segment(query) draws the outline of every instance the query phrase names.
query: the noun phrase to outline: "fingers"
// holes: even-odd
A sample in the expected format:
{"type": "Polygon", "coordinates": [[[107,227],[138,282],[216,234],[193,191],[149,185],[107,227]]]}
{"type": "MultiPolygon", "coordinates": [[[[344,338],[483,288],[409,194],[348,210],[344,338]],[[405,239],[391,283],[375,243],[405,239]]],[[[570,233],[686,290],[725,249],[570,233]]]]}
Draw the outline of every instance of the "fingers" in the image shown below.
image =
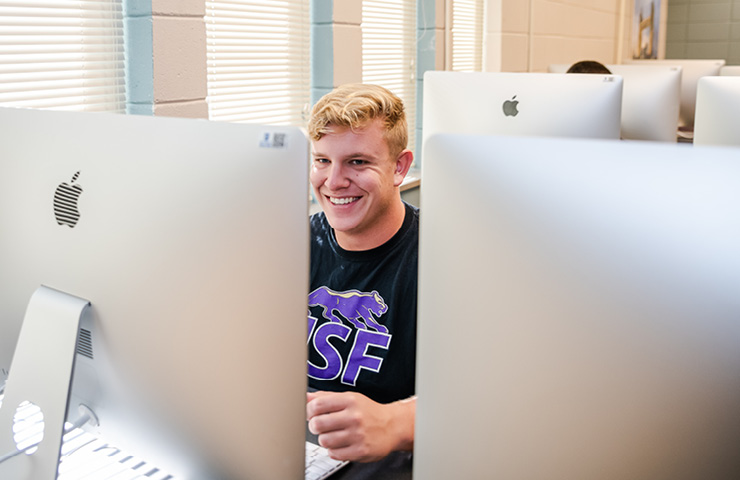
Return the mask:
{"type": "Polygon", "coordinates": [[[307,417],[310,419],[318,415],[323,415],[342,411],[350,407],[355,403],[354,399],[355,393],[351,392],[312,392],[307,394],[307,417]]]}
{"type": "Polygon", "coordinates": [[[389,428],[384,413],[385,407],[356,392],[314,392],[307,395],[308,428],[313,434],[318,435],[319,444],[328,449],[333,458],[342,460],[369,461],[381,458],[389,452],[384,437],[389,428]]]}
{"type": "Polygon", "coordinates": [[[307,414],[309,430],[319,438],[319,444],[328,449],[331,456],[336,459],[366,462],[380,459],[395,449],[412,450],[413,446],[415,408],[416,403],[415,398],[386,404],[380,404],[356,392],[319,392],[307,393],[307,414]]]}
{"type": "Polygon", "coordinates": [[[326,414],[311,417],[308,421],[308,429],[312,434],[320,436],[336,430],[341,430],[342,426],[341,420],[336,418],[336,414],[331,414],[331,416],[326,414]]]}
{"type": "Polygon", "coordinates": [[[330,456],[337,460],[345,460],[365,462],[377,460],[383,457],[383,454],[378,455],[372,448],[368,440],[357,432],[352,430],[343,429],[320,435],[318,439],[320,445],[327,449],[330,456]]]}
{"type": "Polygon", "coordinates": [[[339,393],[335,392],[317,392],[308,395],[307,410],[308,427],[310,432],[316,435],[320,435],[339,430],[346,429],[351,420],[352,416],[353,394],[346,392],[339,393]]]}
{"type": "Polygon", "coordinates": [[[318,437],[319,445],[330,450],[335,450],[348,447],[353,444],[350,431],[345,430],[339,430],[322,434],[318,437]]]}
{"type": "Polygon", "coordinates": [[[316,391],[312,392],[307,392],[307,403],[317,398],[325,397],[330,396],[337,395],[338,393],[339,392],[321,391],[316,391]]]}

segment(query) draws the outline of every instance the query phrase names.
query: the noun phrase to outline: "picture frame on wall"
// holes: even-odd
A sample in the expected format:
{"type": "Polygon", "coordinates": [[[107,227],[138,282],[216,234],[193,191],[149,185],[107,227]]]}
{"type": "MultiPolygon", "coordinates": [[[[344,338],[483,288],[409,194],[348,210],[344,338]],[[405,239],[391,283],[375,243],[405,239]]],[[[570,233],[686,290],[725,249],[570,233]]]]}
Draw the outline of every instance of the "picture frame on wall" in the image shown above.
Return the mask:
{"type": "Polygon", "coordinates": [[[632,26],[632,59],[654,59],[658,58],[660,25],[661,0],[634,0],[634,10],[632,26]]]}

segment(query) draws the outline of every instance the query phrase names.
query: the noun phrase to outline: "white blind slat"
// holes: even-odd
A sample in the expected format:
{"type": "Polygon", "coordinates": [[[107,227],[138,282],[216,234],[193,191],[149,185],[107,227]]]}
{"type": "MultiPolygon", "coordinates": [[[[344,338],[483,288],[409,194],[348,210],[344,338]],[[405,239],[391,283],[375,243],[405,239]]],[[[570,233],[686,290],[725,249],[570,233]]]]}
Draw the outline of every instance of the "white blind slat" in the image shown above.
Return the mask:
{"type": "Polygon", "coordinates": [[[30,75],[43,74],[53,75],[56,71],[60,76],[69,75],[81,75],[87,72],[95,72],[102,69],[104,75],[115,77],[123,75],[123,69],[117,69],[121,62],[112,60],[107,61],[81,62],[33,63],[11,64],[5,65],[0,62],[0,75],[7,74],[17,74],[26,73],[30,75]],[[111,72],[116,69],[116,73],[111,72]]]}
{"type": "Polygon", "coordinates": [[[381,85],[396,94],[404,103],[409,130],[409,148],[415,149],[416,108],[416,0],[362,0],[362,56],[363,82],[381,85]]]}
{"type": "Polygon", "coordinates": [[[222,121],[304,126],[303,112],[310,101],[310,49],[309,0],[206,0],[206,11],[208,91],[209,118],[222,121]]]}
{"type": "Polygon", "coordinates": [[[123,22],[121,0],[0,0],[0,106],[125,112],[125,63],[123,37],[123,22]]]}
{"type": "Polygon", "coordinates": [[[452,0],[452,71],[482,71],[483,6],[483,0],[452,0]]]}
{"type": "Polygon", "coordinates": [[[12,95],[19,98],[25,95],[33,95],[35,96],[44,95],[44,92],[56,92],[63,91],[67,89],[76,89],[84,91],[91,91],[95,89],[109,89],[113,88],[117,91],[123,86],[123,77],[119,78],[120,85],[112,84],[109,78],[105,78],[56,80],[52,81],[36,82],[9,82],[0,84],[0,98],[12,95]]]}
{"type": "Polygon", "coordinates": [[[245,84],[244,82],[231,82],[215,89],[219,95],[228,95],[231,93],[237,93],[244,94],[250,92],[260,92],[261,95],[268,94],[277,95],[278,93],[280,97],[288,96],[296,98],[303,99],[302,95],[292,94],[290,90],[290,82],[284,81],[277,84],[276,83],[262,80],[258,82],[253,81],[245,84]],[[282,91],[278,90],[282,86],[282,91]]]}
{"type": "Polygon", "coordinates": [[[45,8],[74,9],[76,10],[81,8],[88,11],[93,10],[112,10],[117,11],[116,3],[97,0],[77,0],[73,1],[67,0],[6,0],[2,2],[2,6],[15,7],[22,7],[33,6],[33,8],[45,8]]]}

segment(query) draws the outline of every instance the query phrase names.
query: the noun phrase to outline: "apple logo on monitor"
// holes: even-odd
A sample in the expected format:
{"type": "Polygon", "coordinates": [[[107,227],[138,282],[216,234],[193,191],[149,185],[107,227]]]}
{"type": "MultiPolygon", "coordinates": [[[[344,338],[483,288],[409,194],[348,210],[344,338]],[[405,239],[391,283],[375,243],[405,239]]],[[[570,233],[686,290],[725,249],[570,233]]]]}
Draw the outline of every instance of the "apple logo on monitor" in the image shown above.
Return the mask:
{"type": "Polygon", "coordinates": [[[516,100],[516,95],[514,95],[511,100],[504,101],[502,108],[505,116],[515,116],[519,113],[517,107],[519,102],[520,101],[516,100]]]}
{"type": "Polygon", "coordinates": [[[78,206],[78,200],[83,191],[82,187],[75,183],[80,174],[79,171],[74,174],[69,184],[65,182],[60,184],[57,188],[54,195],[54,211],[56,220],[59,225],[66,225],[71,228],[75,227],[80,217],[78,206]]]}

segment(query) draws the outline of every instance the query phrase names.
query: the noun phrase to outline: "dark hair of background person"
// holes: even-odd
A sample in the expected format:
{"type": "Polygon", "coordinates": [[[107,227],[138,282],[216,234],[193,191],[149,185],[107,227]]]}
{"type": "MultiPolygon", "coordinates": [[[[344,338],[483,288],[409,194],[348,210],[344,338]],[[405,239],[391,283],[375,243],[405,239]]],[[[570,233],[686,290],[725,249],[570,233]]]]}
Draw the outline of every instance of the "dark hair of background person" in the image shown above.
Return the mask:
{"type": "Polygon", "coordinates": [[[611,74],[611,72],[606,66],[601,63],[597,61],[589,60],[584,60],[575,63],[569,67],[566,73],[584,73],[607,74],[611,74]]]}

